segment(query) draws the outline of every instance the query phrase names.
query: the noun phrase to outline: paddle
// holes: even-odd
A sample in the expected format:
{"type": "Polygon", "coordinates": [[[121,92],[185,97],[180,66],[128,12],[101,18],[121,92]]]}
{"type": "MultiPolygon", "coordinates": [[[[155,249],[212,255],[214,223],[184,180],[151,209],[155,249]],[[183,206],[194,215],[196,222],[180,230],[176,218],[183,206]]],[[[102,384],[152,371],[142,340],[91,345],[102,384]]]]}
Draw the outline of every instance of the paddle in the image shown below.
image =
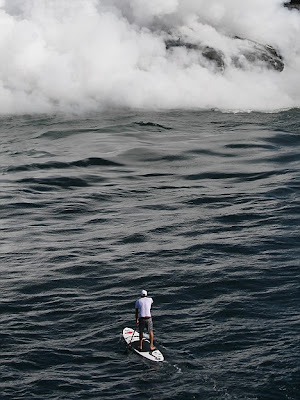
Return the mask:
{"type": "Polygon", "coordinates": [[[129,343],[128,344],[128,348],[131,344],[131,342],[133,338],[136,331],[136,329],[134,329],[134,330],[129,343]]]}

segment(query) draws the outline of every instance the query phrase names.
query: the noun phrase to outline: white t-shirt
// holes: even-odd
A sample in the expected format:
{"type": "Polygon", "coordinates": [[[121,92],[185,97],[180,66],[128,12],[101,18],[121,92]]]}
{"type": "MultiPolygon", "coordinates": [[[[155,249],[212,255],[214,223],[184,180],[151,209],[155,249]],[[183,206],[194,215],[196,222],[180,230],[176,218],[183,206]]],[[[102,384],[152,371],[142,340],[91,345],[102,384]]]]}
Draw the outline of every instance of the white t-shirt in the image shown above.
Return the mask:
{"type": "Polygon", "coordinates": [[[139,317],[151,317],[151,306],[153,302],[153,299],[150,297],[143,297],[136,301],[136,303],[135,308],[139,310],[139,317]]]}

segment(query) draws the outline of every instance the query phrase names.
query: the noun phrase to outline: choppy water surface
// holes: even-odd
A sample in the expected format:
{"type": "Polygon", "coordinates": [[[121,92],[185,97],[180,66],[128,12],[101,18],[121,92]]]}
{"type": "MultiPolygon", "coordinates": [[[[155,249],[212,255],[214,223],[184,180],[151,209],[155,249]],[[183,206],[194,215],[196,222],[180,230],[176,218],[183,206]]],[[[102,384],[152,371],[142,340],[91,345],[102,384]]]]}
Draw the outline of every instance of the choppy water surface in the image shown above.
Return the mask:
{"type": "Polygon", "coordinates": [[[2,117],[0,122],[1,146],[1,365],[1,399],[177,399],[294,399],[299,397],[299,354],[297,349],[299,334],[299,109],[274,114],[227,114],[216,112],[124,112],[76,117],[64,116],[40,116],[2,117]],[[128,354],[120,336],[123,327],[134,324],[134,302],[141,288],[147,289],[155,301],[153,312],[156,343],[164,353],[166,360],[162,365],[152,365],[133,354],[128,354]]]}

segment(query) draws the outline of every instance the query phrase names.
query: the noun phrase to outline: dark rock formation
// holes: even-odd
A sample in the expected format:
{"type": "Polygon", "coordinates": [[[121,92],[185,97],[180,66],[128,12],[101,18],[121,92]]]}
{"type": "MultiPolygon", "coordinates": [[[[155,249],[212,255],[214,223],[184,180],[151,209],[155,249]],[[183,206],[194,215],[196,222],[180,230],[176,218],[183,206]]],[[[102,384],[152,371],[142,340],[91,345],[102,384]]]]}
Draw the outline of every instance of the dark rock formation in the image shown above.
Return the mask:
{"type": "Polygon", "coordinates": [[[170,39],[170,40],[165,41],[167,50],[172,50],[172,49],[180,47],[199,52],[206,60],[211,61],[214,65],[216,67],[221,70],[225,70],[224,54],[219,50],[217,50],[209,46],[207,46],[200,44],[195,44],[181,41],[180,39],[176,40],[174,40],[170,39]]]}
{"type": "MultiPolygon", "coordinates": [[[[244,49],[241,47],[240,55],[241,54],[243,59],[244,56],[247,61],[254,65],[255,64],[266,68],[276,70],[274,71],[282,72],[284,68],[284,63],[282,57],[272,46],[266,45],[261,44],[253,41],[237,37],[234,39],[241,41],[241,43],[247,43],[247,47],[244,49]]],[[[239,62],[234,62],[238,66],[243,67],[243,64],[239,65],[239,62]]]]}
{"type": "Polygon", "coordinates": [[[289,2],[284,3],[284,6],[290,9],[299,9],[300,11],[300,0],[292,0],[289,2]]]}
{"type": "Polygon", "coordinates": [[[177,48],[183,48],[198,53],[199,57],[199,63],[204,66],[208,66],[207,64],[218,70],[223,71],[231,64],[237,68],[247,69],[247,68],[255,66],[270,69],[281,72],[284,68],[284,63],[280,54],[272,47],[268,45],[263,45],[256,42],[236,37],[233,38],[236,50],[236,52],[226,57],[222,50],[200,43],[196,44],[180,40],[181,39],[176,40],[172,39],[166,40],[166,49],[172,51],[177,48]]]}

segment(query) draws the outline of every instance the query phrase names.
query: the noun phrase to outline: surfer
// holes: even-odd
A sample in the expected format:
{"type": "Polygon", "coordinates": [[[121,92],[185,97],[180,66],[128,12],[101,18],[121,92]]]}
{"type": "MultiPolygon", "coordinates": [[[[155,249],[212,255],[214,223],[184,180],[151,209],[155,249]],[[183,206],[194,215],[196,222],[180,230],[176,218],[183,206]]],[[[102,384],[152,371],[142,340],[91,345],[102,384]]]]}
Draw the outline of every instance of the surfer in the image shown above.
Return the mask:
{"type": "Polygon", "coordinates": [[[141,298],[136,301],[135,308],[136,326],[139,326],[139,346],[138,350],[142,352],[143,338],[143,332],[146,327],[150,337],[150,352],[156,350],[153,344],[154,339],[153,328],[153,324],[151,314],[151,308],[153,300],[150,296],[149,298],[146,290],[141,290],[141,298]]]}

